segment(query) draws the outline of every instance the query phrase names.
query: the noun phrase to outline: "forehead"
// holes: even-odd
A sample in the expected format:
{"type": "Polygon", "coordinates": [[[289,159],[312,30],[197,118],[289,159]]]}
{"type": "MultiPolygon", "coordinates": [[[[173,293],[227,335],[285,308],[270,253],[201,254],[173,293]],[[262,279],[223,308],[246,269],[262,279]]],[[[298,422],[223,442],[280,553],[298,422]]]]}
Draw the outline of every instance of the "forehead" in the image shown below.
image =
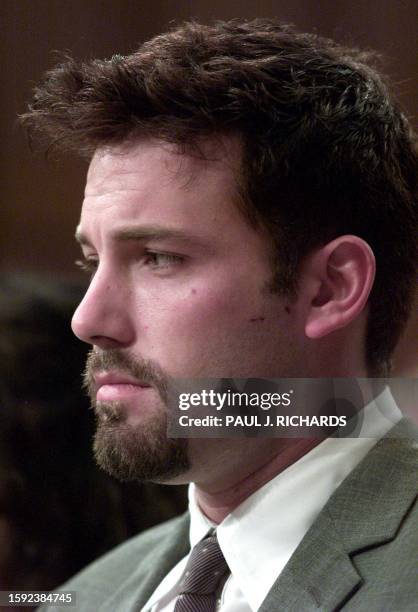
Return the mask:
{"type": "Polygon", "coordinates": [[[114,231],[134,222],[138,225],[165,225],[169,228],[195,231],[199,229],[206,232],[229,233],[248,225],[243,215],[237,177],[240,173],[241,147],[238,139],[224,138],[204,142],[201,146],[201,154],[182,153],[173,145],[154,140],[141,140],[124,147],[101,149],[96,152],[89,167],[79,229],[84,234],[93,232],[114,231]]]}
{"type": "Polygon", "coordinates": [[[237,184],[240,171],[242,153],[239,139],[222,137],[215,139],[206,140],[199,144],[199,150],[183,153],[176,145],[149,139],[117,147],[98,149],[93,156],[88,170],[85,197],[94,196],[107,190],[116,191],[120,190],[139,189],[138,181],[145,187],[152,183],[154,189],[168,187],[186,191],[195,189],[205,185],[210,187],[215,184],[233,194],[237,194],[237,184]]]}

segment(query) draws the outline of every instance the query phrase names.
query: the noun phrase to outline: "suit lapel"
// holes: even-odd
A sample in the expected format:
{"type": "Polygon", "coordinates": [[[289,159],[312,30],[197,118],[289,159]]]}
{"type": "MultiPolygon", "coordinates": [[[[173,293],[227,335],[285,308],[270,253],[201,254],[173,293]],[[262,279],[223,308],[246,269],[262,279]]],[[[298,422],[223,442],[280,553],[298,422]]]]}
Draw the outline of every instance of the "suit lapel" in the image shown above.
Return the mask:
{"type": "Polygon", "coordinates": [[[305,610],[307,611],[320,609],[329,612],[361,586],[361,578],[355,569],[348,554],[342,547],[335,529],[335,525],[326,512],[322,513],[300,545],[276,582],[260,608],[260,612],[270,612],[278,610],[295,611],[305,610]]]}
{"type": "Polygon", "coordinates": [[[260,608],[260,612],[314,610],[332,611],[340,608],[362,586],[363,580],[352,563],[352,556],[370,547],[376,547],[390,541],[395,537],[400,525],[417,494],[418,468],[417,461],[416,428],[403,420],[383,438],[340,486],[328,502],[284,569],[260,608]]]}

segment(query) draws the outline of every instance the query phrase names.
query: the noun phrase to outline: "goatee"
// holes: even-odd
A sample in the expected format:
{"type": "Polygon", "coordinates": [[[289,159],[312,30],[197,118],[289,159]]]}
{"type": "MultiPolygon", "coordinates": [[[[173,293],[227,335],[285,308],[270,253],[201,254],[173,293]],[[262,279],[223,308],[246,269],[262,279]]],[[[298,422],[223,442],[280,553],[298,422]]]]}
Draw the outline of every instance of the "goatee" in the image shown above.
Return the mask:
{"type": "Polygon", "coordinates": [[[135,480],[140,481],[167,482],[184,473],[191,467],[187,453],[187,439],[167,439],[167,384],[168,378],[154,362],[134,359],[125,352],[115,349],[104,351],[93,350],[89,353],[83,378],[97,419],[97,428],[94,438],[93,448],[97,464],[110,474],[120,480],[127,481],[135,480]],[[126,374],[156,389],[160,401],[158,408],[153,415],[145,419],[143,423],[133,425],[127,422],[127,411],[122,402],[96,402],[96,385],[93,377],[98,372],[112,370],[126,374]]]}

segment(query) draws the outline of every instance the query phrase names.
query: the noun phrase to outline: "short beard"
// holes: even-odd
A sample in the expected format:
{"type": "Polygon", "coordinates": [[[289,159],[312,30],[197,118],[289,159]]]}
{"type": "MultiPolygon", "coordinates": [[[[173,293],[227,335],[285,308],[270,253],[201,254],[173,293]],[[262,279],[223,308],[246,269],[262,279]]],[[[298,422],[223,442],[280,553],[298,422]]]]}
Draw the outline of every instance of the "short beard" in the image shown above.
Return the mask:
{"type": "Polygon", "coordinates": [[[161,371],[154,363],[135,360],[115,350],[105,352],[91,351],[88,357],[84,377],[84,385],[88,390],[97,420],[97,427],[93,447],[95,458],[99,466],[113,476],[122,481],[167,482],[188,471],[190,467],[187,451],[187,439],[167,439],[167,411],[166,393],[167,389],[166,378],[161,371]],[[93,376],[96,371],[117,369],[153,386],[159,393],[164,409],[143,424],[135,426],[126,423],[123,404],[116,402],[109,404],[95,401],[96,390],[93,376]]]}

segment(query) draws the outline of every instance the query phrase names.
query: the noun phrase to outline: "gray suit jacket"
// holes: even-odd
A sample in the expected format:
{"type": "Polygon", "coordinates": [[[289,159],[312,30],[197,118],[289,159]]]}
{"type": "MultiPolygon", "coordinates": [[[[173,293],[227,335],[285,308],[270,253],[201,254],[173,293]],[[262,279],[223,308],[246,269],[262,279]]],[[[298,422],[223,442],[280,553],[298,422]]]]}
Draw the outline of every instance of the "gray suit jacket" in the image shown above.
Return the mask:
{"type": "MultiPolygon", "coordinates": [[[[340,486],[330,499],[306,535],[275,583],[261,607],[259,612],[351,611],[362,612],[412,612],[418,610],[418,429],[402,420],[385,438],[380,441],[340,486]]],[[[77,612],[138,612],[170,569],[189,551],[188,536],[189,518],[187,514],[135,537],[92,564],[64,585],[61,590],[77,590],[77,612]]],[[[63,608],[48,607],[43,610],[62,612],[63,608]]]]}

